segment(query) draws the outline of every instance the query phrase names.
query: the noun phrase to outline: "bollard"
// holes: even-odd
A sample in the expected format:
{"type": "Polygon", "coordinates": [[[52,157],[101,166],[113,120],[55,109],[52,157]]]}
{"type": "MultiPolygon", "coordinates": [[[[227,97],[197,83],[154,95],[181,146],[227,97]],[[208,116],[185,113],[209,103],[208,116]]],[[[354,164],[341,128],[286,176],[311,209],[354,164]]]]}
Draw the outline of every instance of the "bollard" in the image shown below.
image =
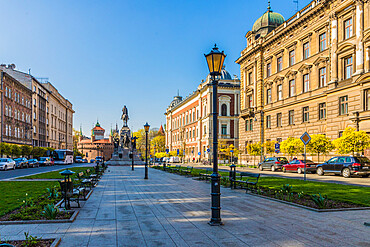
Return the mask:
{"type": "Polygon", "coordinates": [[[163,170],[166,171],[166,162],[164,160],[163,165],[163,170]]]}
{"type": "Polygon", "coordinates": [[[233,164],[229,166],[230,168],[229,177],[230,183],[230,187],[235,189],[236,187],[236,182],[235,184],[236,176],[236,165],[233,164]]]}

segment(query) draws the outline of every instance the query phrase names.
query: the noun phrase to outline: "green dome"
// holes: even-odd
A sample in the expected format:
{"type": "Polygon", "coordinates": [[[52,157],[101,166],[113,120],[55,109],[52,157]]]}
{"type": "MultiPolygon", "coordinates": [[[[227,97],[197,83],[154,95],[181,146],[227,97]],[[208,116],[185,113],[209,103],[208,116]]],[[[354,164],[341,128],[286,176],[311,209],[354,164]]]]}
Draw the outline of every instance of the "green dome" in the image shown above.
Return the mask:
{"type": "Polygon", "coordinates": [[[269,6],[267,11],[254,23],[252,30],[253,33],[259,34],[262,36],[264,36],[275,28],[282,24],[285,20],[283,16],[281,14],[273,12],[269,6]]]}

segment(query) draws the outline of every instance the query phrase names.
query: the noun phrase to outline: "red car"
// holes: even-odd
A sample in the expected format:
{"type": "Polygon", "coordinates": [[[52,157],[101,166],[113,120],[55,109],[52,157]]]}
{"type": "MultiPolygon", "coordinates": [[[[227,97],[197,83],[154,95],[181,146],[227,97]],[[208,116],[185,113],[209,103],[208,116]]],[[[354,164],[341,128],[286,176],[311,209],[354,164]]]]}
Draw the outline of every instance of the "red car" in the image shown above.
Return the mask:
{"type": "MultiPolygon", "coordinates": [[[[283,169],[282,167],[283,172],[291,171],[292,172],[298,172],[299,174],[304,173],[304,166],[305,168],[304,160],[300,160],[296,159],[294,160],[293,160],[289,163],[285,165],[283,165],[283,169]]],[[[316,168],[317,164],[310,160],[306,160],[306,172],[309,173],[316,173],[316,168]]]]}

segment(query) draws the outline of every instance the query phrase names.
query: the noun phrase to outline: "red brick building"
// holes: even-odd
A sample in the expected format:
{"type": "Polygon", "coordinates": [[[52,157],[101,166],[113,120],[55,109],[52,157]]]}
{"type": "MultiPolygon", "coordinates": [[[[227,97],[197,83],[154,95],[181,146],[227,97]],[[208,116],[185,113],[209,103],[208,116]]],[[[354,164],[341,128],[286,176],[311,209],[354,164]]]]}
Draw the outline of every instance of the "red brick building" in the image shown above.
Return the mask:
{"type": "Polygon", "coordinates": [[[6,72],[2,72],[2,84],[3,90],[1,104],[2,111],[1,112],[2,119],[1,128],[1,134],[2,132],[1,140],[2,142],[18,144],[32,145],[32,127],[31,122],[32,108],[31,104],[32,100],[32,91],[25,86],[6,72]]]}
{"type": "MultiPolygon", "coordinates": [[[[166,140],[166,147],[171,151],[184,150],[186,161],[196,160],[197,161],[210,159],[210,152],[207,152],[207,149],[212,150],[212,107],[211,103],[212,95],[212,87],[209,75],[206,80],[202,82],[194,92],[184,99],[180,96],[175,96],[174,99],[166,110],[166,130],[165,134],[166,140]]],[[[219,139],[219,143],[232,144],[237,148],[239,144],[239,138],[238,133],[240,106],[239,107],[240,97],[240,80],[235,77],[234,80],[224,68],[219,81],[218,92],[218,111],[219,115],[218,119],[219,139]]]]}

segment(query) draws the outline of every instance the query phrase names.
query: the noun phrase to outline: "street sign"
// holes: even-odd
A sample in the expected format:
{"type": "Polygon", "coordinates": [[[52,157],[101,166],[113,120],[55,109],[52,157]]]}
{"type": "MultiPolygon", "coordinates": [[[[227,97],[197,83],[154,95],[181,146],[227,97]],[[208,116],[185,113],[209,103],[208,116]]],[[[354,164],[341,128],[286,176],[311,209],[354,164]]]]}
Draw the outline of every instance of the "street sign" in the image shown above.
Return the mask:
{"type": "Polygon", "coordinates": [[[233,151],[235,150],[230,150],[231,153],[235,152],[233,151]]]}
{"type": "Polygon", "coordinates": [[[280,153],[280,144],[279,143],[275,143],[275,153],[278,153],[276,154],[280,153]]]}
{"type": "Polygon", "coordinates": [[[166,149],[166,153],[168,154],[169,153],[169,149],[166,149]]]}
{"type": "Polygon", "coordinates": [[[207,149],[208,154],[210,151],[210,149],[207,149]]]}
{"type": "Polygon", "coordinates": [[[198,152],[198,155],[201,155],[201,152],[198,152]]]}
{"type": "Polygon", "coordinates": [[[179,149],[177,149],[177,155],[179,155],[179,149]]]}
{"type": "Polygon", "coordinates": [[[300,137],[301,141],[305,144],[303,145],[306,145],[310,142],[311,138],[309,134],[306,132],[300,137]]]}

